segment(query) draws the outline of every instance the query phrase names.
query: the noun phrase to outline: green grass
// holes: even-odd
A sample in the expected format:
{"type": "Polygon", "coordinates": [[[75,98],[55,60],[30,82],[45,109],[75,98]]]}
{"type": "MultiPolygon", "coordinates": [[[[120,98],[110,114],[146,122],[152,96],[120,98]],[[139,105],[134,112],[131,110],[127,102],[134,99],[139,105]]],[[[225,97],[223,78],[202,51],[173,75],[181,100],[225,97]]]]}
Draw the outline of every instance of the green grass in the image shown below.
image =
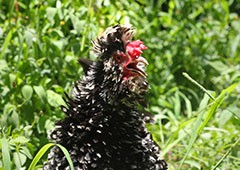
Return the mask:
{"type": "Polygon", "coordinates": [[[69,154],[65,147],[62,146],[58,144],[49,143],[45,145],[38,151],[38,152],[32,161],[28,169],[29,170],[34,170],[36,166],[36,165],[44,154],[48,151],[51,147],[56,146],[60,148],[64,154],[69,164],[71,170],[74,170],[73,164],[69,154]]]}
{"type": "MultiPolygon", "coordinates": [[[[151,89],[147,97],[149,104],[148,111],[155,115],[156,123],[147,125],[154,139],[161,147],[163,157],[167,160],[170,170],[181,169],[210,169],[237,170],[240,166],[240,123],[240,37],[239,0],[228,1],[224,0],[200,1],[151,0],[129,1],[122,0],[118,1],[105,0],[61,1],[54,0],[24,1],[13,0],[9,1],[0,0],[0,133],[0,170],[41,168],[45,160],[49,148],[54,145],[47,138],[47,133],[54,128],[54,122],[65,117],[58,107],[64,103],[63,98],[64,92],[69,93],[74,82],[82,76],[82,70],[76,61],[80,57],[85,57],[95,60],[96,56],[91,51],[91,41],[107,27],[117,23],[126,24],[131,23],[136,29],[136,39],[141,39],[148,47],[144,54],[150,64],[147,69],[151,89]]],[[[67,156],[67,151],[63,150],[67,156]]]]}
{"type": "Polygon", "coordinates": [[[0,146],[4,146],[6,147],[2,147],[2,159],[4,167],[5,170],[10,170],[11,168],[11,163],[9,150],[9,146],[7,141],[6,138],[3,137],[1,140],[1,144],[3,144],[0,146]]]}

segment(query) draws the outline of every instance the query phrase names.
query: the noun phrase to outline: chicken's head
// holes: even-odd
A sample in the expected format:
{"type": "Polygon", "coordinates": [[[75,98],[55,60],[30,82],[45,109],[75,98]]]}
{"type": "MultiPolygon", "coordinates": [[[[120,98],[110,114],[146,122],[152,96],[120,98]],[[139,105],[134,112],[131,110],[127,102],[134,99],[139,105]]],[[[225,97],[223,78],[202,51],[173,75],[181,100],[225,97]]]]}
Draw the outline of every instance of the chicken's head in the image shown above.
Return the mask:
{"type": "Polygon", "coordinates": [[[147,75],[145,71],[146,65],[148,65],[148,64],[147,60],[143,57],[141,56],[142,50],[144,50],[148,48],[139,40],[136,41],[134,41],[127,43],[125,49],[126,49],[125,52],[119,51],[118,51],[115,53],[114,53],[113,57],[116,63],[122,67],[122,73],[123,77],[122,78],[124,81],[129,79],[129,78],[141,76],[144,77],[148,76],[147,75]]]}
{"type": "Polygon", "coordinates": [[[148,63],[146,59],[141,55],[143,51],[147,49],[141,40],[131,41],[134,31],[131,26],[121,25],[117,25],[112,27],[107,28],[105,32],[98,38],[93,42],[95,54],[96,52],[104,64],[104,70],[107,75],[111,74],[111,79],[116,81],[117,86],[118,84],[118,90],[123,91],[128,94],[130,93],[132,94],[143,95],[147,92],[148,88],[148,83],[146,79],[147,75],[145,70],[148,63]]]}

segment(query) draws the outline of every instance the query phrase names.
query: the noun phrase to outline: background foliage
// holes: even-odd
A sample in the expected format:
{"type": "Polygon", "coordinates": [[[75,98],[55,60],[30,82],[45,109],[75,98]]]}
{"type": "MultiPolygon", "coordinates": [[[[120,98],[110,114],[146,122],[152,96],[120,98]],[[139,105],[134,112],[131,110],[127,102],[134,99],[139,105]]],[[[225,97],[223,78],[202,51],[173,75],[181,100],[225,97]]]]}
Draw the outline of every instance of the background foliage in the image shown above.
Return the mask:
{"type": "Polygon", "coordinates": [[[149,104],[149,111],[155,115],[156,123],[148,126],[157,142],[162,147],[162,154],[170,165],[170,169],[218,169],[231,170],[240,168],[240,146],[239,142],[240,134],[240,32],[240,0],[159,0],[118,1],[108,0],[85,0],[81,1],[67,0],[47,0],[26,1],[12,0],[8,1],[0,0],[0,133],[0,169],[27,169],[36,153],[44,144],[48,143],[47,132],[54,127],[54,122],[64,116],[60,111],[59,106],[64,103],[62,97],[65,92],[69,93],[73,82],[80,78],[82,74],[82,70],[77,63],[78,57],[86,57],[96,60],[95,56],[90,50],[92,40],[107,27],[119,23],[124,24],[131,23],[137,30],[135,38],[143,40],[150,49],[143,53],[150,63],[148,70],[151,89],[147,97],[149,104]],[[183,72],[187,73],[195,80],[206,88],[213,95],[214,99],[205,94],[203,90],[183,76],[183,72]]]}

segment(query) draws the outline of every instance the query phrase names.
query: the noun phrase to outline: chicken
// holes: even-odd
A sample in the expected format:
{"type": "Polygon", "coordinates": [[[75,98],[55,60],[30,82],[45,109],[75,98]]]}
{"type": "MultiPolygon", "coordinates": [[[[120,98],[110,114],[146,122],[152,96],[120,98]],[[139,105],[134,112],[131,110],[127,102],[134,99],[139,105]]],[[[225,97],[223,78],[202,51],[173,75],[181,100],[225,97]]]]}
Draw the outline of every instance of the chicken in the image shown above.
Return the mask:
{"type": "MultiPolygon", "coordinates": [[[[56,124],[56,128],[51,134],[51,139],[57,143],[63,145],[69,152],[74,165],[74,170],[129,170],[133,169],[140,170],[163,170],[167,169],[167,165],[165,161],[160,158],[160,149],[152,139],[151,135],[146,128],[143,113],[138,110],[138,106],[144,101],[144,95],[148,92],[149,86],[145,69],[148,64],[147,60],[141,56],[142,52],[148,48],[140,40],[132,41],[134,30],[131,26],[121,25],[115,25],[115,26],[107,28],[105,32],[93,42],[93,49],[99,58],[95,62],[84,59],[78,60],[83,67],[85,73],[82,79],[76,82],[73,88],[71,96],[66,99],[67,107],[62,106],[62,110],[67,116],[56,124]]],[[[43,169],[47,170],[60,169],[58,170],[70,169],[67,161],[61,150],[57,146],[51,150],[48,156],[48,160],[45,164],[43,169]]]]}

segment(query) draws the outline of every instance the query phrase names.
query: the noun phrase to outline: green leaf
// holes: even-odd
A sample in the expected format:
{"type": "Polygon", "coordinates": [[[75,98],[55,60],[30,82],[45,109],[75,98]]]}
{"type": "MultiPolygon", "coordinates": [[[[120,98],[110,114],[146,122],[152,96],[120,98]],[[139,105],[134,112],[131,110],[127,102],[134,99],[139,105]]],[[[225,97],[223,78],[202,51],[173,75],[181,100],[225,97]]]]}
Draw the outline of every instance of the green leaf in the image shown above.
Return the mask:
{"type": "Polygon", "coordinates": [[[10,73],[9,76],[10,82],[10,86],[13,87],[16,82],[16,74],[10,73]]]}
{"type": "Polygon", "coordinates": [[[192,108],[190,100],[186,97],[183,93],[179,92],[179,95],[184,99],[186,106],[188,118],[190,118],[192,115],[192,108]]]}
{"type": "Polygon", "coordinates": [[[9,44],[11,39],[12,39],[12,36],[15,31],[15,29],[14,31],[13,29],[9,31],[1,48],[0,59],[4,57],[6,50],[9,44]]]}
{"type": "Polygon", "coordinates": [[[46,101],[46,92],[42,86],[34,86],[33,88],[35,92],[36,92],[42,103],[45,103],[46,101]]]}
{"type": "Polygon", "coordinates": [[[0,28],[0,38],[3,38],[3,31],[1,27],[0,28]]]}
{"type": "Polygon", "coordinates": [[[26,155],[23,154],[19,152],[15,152],[13,153],[13,157],[16,167],[16,169],[21,169],[22,165],[23,166],[27,159],[26,155]]]}
{"type": "Polygon", "coordinates": [[[221,93],[216,99],[214,103],[209,109],[203,122],[198,131],[198,134],[200,134],[203,128],[204,128],[211,118],[216,111],[217,109],[221,104],[225,98],[227,94],[232,92],[235,88],[237,84],[234,84],[228,87],[228,88],[223,90],[221,93]]]}
{"type": "Polygon", "coordinates": [[[22,87],[22,93],[23,97],[27,100],[31,99],[33,92],[33,90],[31,86],[30,85],[26,85],[22,87]]]}
{"type": "Polygon", "coordinates": [[[2,73],[9,71],[8,63],[4,60],[0,60],[0,66],[1,64],[0,70],[0,74],[4,74],[2,73]]]}
{"type": "Polygon", "coordinates": [[[29,138],[28,140],[27,138],[23,136],[19,136],[13,139],[11,139],[9,143],[12,145],[21,144],[27,144],[25,143],[29,142],[29,138]]]}
{"type": "Polygon", "coordinates": [[[52,41],[52,42],[59,50],[63,50],[64,45],[64,41],[62,40],[58,40],[60,41],[52,41]]]}
{"type": "Polygon", "coordinates": [[[2,145],[2,155],[4,170],[11,170],[11,165],[9,149],[9,145],[7,140],[4,136],[1,141],[2,145]]]}
{"type": "Polygon", "coordinates": [[[27,156],[29,159],[32,159],[32,156],[28,148],[24,146],[22,147],[21,148],[20,152],[27,156]]]}
{"type": "Polygon", "coordinates": [[[16,110],[16,106],[12,104],[8,103],[4,106],[3,113],[5,114],[9,114],[14,111],[16,110]]]}
{"type": "Polygon", "coordinates": [[[199,162],[192,160],[186,160],[185,163],[191,165],[189,166],[194,167],[198,169],[201,169],[201,166],[199,162]]]}
{"type": "Polygon", "coordinates": [[[228,66],[221,61],[208,61],[208,64],[218,71],[221,72],[224,70],[228,70],[230,68],[228,66]]]}
{"type": "Polygon", "coordinates": [[[203,98],[200,103],[198,110],[200,110],[200,111],[206,108],[208,104],[210,98],[209,95],[208,95],[205,93],[203,98]]]}
{"type": "Polygon", "coordinates": [[[233,40],[232,44],[231,45],[231,50],[232,56],[236,55],[237,53],[237,49],[239,48],[240,40],[240,34],[238,34],[233,40]]]}
{"type": "Polygon", "coordinates": [[[181,106],[179,93],[178,89],[175,93],[173,100],[174,102],[173,101],[174,105],[174,113],[177,117],[178,119],[180,116],[181,106]]]}
{"type": "Polygon", "coordinates": [[[49,7],[46,9],[46,14],[49,21],[50,21],[51,25],[54,25],[55,23],[55,22],[54,18],[57,12],[57,8],[49,7]]]}
{"type": "Polygon", "coordinates": [[[33,31],[28,29],[29,30],[25,30],[25,39],[28,46],[31,46],[34,39],[34,36],[33,31]]]}
{"type": "Polygon", "coordinates": [[[59,107],[61,105],[65,105],[65,104],[64,100],[63,100],[61,95],[58,94],[51,90],[47,90],[47,99],[49,104],[54,107],[59,107]]]}
{"type": "Polygon", "coordinates": [[[78,31],[77,32],[77,33],[81,33],[83,30],[84,26],[86,26],[86,21],[84,20],[78,20],[80,19],[76,16],[72,14],[70,16],[72,24],[73,24],[74,30],[78,31]]]}

